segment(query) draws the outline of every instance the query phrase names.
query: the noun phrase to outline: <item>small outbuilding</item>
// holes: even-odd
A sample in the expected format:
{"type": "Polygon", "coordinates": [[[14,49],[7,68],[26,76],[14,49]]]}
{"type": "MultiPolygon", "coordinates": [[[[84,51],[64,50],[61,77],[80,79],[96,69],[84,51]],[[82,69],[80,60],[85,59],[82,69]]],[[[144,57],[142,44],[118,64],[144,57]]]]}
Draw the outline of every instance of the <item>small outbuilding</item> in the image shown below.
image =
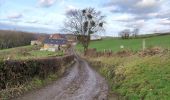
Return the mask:
{"type": "Polygon", "coordinates": [[[32,40],[31,43],[31,45],[41,45],[43,43],[37,40],[32,40]]]}

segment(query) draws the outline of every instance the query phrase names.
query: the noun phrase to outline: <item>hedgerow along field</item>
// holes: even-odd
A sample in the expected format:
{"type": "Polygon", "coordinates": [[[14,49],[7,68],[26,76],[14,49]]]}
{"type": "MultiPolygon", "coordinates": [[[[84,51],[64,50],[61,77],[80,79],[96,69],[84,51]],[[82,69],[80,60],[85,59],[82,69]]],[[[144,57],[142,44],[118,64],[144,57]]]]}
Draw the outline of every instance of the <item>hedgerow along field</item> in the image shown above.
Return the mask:
{"type": "MultiPolygon", "coordinates": [[[[125,50],[126,49],[127,49],[135,51],[142,50],[142,45],[143,39],[145,39],[146,44],[146,48],[149,47],[154,47],[156,46],[164,48],[170,48],[170,35],[166,35],[162,36],[155,36],[146,38],[142,38],[130,39],[123,39],[125,40],[118,38],[105,38],[101,40],[97,41],[92,41],[89,46],[89,48],[96,48],[98,52],[99,51],[103,51],[105,48],[106,50],[110,49],[115,52],[119,51],[121,50],[120,46],[123,45],[125,50]]],[[[79,50],[83,50],[83,49],[80,44],[79,46],[78,44],[77,49],[79,50]]]]}
{"type": "Polygon", "coordinates": [[[53,57],[37,59],[36,57],[36,59],[12,60],[0,60],[0,99],[6,100],[7,99],[20,95],[26,91],[30,90],[35,87],[35,88],[39,87],[43,85],[41,82],[49,77],[49,75],[55,75],[55,77],[57,77],[61,75],[66,71],[66,67],[67,65],[72,63],[74,59],[74,56],[72,55],[66,55],[68,56],[58,57],[53,57]],[[38,80],[38,85],[37,83],[38,80]],[[39,86],[34,86],[37,85],[39,86]],[[37,80],[34,80],[35,79],[37,80]]]}

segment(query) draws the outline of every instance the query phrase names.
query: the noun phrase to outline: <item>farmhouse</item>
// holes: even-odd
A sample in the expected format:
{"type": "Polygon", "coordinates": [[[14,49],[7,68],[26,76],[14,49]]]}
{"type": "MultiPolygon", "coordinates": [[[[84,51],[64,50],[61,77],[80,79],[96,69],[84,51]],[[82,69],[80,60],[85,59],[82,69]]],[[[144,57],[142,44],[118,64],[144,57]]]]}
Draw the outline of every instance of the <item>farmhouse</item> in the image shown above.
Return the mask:
{"type": "Polygon", "coordinates": [[[54,34],[49,37],[51,39],[66,39],[69,46],[70,45],[75,45],[77,40],[75,35],[70,33],[66,33],[68,34],[54,34]]]}
{"type": "Polygon", "coordinates": [[[75,36],[72,34],[53,34],[48,37],[50,38],[44,39],[46,40],[42,43],[44,44],[43,48],[40,49],[42,50],[53,51],[54,52],[60,50],[66,50],[67,48],[68,47],[72,45],[75,45],[76,43],[76,36],[75,36]]]}
{"type": "Polygon", "coordinates": [[[60,50],[65,50],[67,46],[68,41],[67,40],[64,35],[58,34],[53,34],[51,35],[50,36],[50,37],[44,41],[44,45],[43,48],[39,49],[42,50],[53,51],[54,52],[60,50]]]}
{"type": "Polygon", "coordinates": [[[44,48],[42,49],[50,51],[54,51],[54,52],[58,50],[64,50],[67,46],[67,40],[65,39],[48,39],[44,41],[44,48]]]}

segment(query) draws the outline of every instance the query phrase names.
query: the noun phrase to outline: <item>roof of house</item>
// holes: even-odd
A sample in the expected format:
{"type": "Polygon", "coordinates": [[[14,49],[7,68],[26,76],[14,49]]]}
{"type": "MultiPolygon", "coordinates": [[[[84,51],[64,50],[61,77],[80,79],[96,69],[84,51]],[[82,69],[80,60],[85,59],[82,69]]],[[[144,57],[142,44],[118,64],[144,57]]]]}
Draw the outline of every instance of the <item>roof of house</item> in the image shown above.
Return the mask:
{"type": "Polygon", "coordinates": [[[66,38],[65,35],[59,34],[52,34],[51,36],[50,34],[50,39],[65,39],[66,38]]]}
{"type": "Polygon", "coordinates": [[[38,37],[37,36],[37,41],[42,42],[43,42],[50,37],[47,35],[42,35],[38,37]]]}
{"type": "Polygon", "coordinates": [[[46,44],[53,44],[62,45],[67,43],[67,40],[65,39],[47,39],[43,42],[46,44]]]}

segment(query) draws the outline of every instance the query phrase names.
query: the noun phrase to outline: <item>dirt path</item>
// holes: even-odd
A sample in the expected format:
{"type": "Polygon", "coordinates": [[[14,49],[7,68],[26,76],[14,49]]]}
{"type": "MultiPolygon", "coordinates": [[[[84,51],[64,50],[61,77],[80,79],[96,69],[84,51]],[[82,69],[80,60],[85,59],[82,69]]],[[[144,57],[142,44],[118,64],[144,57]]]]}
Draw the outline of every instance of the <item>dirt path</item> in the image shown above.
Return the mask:
{"type": "Polygon", "coordinates": [[[16,100],[107,100],[108,89],[108,85],[107,85],[105,80],[100,75],[90,68],[90,67],[86,61],[79,59],[81,60],[77,60],[75,64],[74,64],[72,68],[66,76],[50,85],[45,87],[41,89],[25,95],[22,97],[17,98],[16,100]]]}

